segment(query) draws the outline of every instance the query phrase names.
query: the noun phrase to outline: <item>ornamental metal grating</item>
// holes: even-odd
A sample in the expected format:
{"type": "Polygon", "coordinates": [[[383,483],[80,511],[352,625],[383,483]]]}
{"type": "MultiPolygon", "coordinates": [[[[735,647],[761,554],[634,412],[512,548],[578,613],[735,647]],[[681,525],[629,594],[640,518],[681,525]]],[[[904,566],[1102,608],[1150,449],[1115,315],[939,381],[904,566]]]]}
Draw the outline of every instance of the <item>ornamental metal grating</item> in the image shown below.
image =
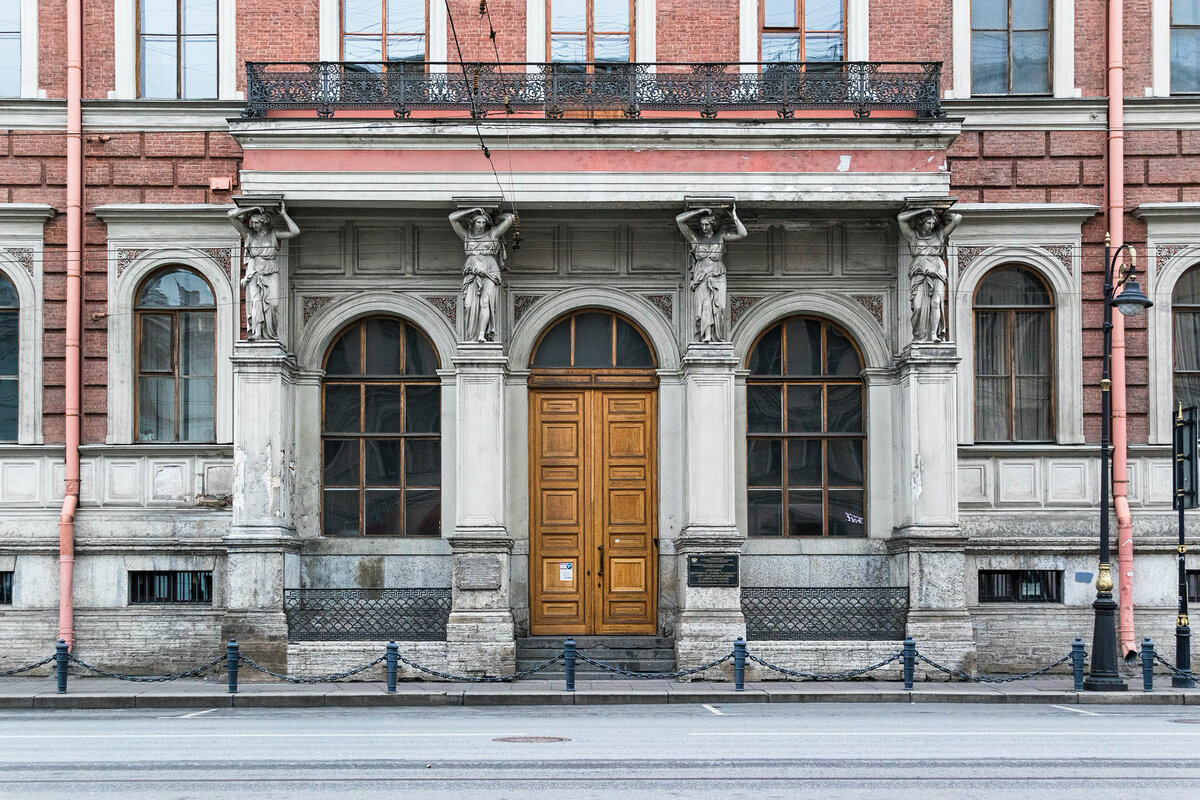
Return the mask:
{"type": "Polygon", "coordinates": [[[773,112],[781,118],[792,118],[796,111],[851,111],[855,117],[868,117],[873,111],[910,112],[918,118],[942,117],[939,86],[941,62],[634,63],[630,64],[369,62],[247,62],[247,104],[241,116],[254,119],[273,111],[313,111],[324,119],[346,110],[383,110],[402,118],[421,110],[466,111],[475,120],[493,113],[531,117],[561,118],[568,113],[597,112],[604,116],[640,117],[645,112],[695,112],[707,119],[724,112],[773,112]]]}
{"type": "Polygon", "coordinates": [[[288,624],[288,638],[289,642],[312,641],[385,640],[408,641],[441,641],[446,639],[446,629],[451,606],[451,589],[285,589],[284,608],[288,624]]]}
{"type": "Polygon", "coordinates": [[[767,641],[772,640],[904,640],[908,606],[908,589],[904,587],[807,587],[801,588],[743,587],[741,597],[741,605],[747,627],[747,640],[767,641]]]}

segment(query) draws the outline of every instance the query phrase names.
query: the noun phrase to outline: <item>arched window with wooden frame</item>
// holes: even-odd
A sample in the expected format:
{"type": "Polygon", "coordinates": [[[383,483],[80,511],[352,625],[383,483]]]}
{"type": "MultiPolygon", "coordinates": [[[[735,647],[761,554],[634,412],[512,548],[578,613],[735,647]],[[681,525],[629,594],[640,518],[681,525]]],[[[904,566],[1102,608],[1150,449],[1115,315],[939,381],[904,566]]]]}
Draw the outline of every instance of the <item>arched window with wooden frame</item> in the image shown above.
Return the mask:
{"type": "Polygon", "coordinates": [[[135,296],[135,359],[136,367],[135,429],[138,442],[211,442],[215,440],[214,414],[216,386],[216,307],[212,288],[199,274],[185,267],[173,266],[158,270],[143,281],[135,296]]]}
{"type": "Polygon", "coordinates": [[[428,57],[427,37],[428,19],[428,0],[341,0],[341,60],[351,62],[425,62],[428,57]]]}
{"type": "Polygon", "coordinates": [[[861,354],[849,334],[834,323],[819,317],[795,316],[775,324],[758,338],[749,356],[746,392],[747,440],[748,535],[758,537],[799,536],[865,536],[866,435],[864,421],[865,400],[861,354]]]}
{"type": "Polygon", "coordinates": [[[629,373],[629,379],[634,379],[637,371],[644,371],[656,384],[654,355],[643,332],[623,317],[611,311],[597,310],[581,310],[563,317],[544,332],[536,345],[532,362],[534,377],[530,383],[537,383],[544,370],[553,370],[556,384],[593,380],[623,382],[622,373],[629,373]]]}
{"type": "Polygon", "coordinates": [[[393,317],[372,317],[352,323],[340,333],[326,353],[322,398],[322,530],[325,536],[439,536],[441,520],[441,405],[438,355],[428,337],[412,324],[393,317]]]}
{"type": "Polygon", "coordinates": [[[1179,278],[1174,287],[1172,297],[1173,343],[1173,395],[1172,412],[1180,402],[1184,407],[1200,406],[1200,263],[1191,267],[1179,278]]]}
{"type": "Polygon", "coordinates": [[[545,0],[547,5],[547,61],[561,64],[591,64],[629,64],[634,52],[635,22],[635,0],[545,0]]]}
{"type": "Polygon", "coordinates": [[[18,440],[19,420],[19,358],[21,350],[19,340],[19,300],[15,285],[0,272],[0,441],[10,442],[18,440]]]}
{"type": "Polygon", "coordinates": [[[1046,281],[1035,270],[1019,265],[1005,265],[988,272],[977,287],[974,300],[975,422],[975,442],[1048,442],[1054,440],[1054,353],[1053,294],[1046,281]]]}
{"type": "Polygon", "coordinates": [[[846,0],[759,0],[760,58],[761,62],[838,62],[844,60],[846,45],[846,0]]]}

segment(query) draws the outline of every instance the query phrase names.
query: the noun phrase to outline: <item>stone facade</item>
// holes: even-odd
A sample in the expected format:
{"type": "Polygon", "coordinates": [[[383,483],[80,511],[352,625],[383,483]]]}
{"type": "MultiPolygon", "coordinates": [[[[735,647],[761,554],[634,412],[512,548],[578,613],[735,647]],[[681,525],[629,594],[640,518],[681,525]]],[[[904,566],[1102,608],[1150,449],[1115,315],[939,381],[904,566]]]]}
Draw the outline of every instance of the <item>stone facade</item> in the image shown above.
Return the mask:
{"type": "MultiPolygon", "coordinates": [[[[680,668],[721,656],[746,629],[737,588],[688,587],[687,555],[738,554],[743,587],[908,587],[908,631],[951,666],[1004,670],[1038,666],[1090,631],[1097,529],[1100,343],[1105,144],[1103,2],[1055,0],[1055,18],[1075,21],[1055,33],[1053,97],[971,97],[966,0],[847,3],[848,60],[940,60],[944,118],[721,114],[718,118],[556,119],[494,113],[473,123],[462,108],[401,119],[366,115],[242,118],[247,60],[338,61],[337,2],[241,1],[224,22],[218,98],[175,102],[138,100],[131,48],[134,0],[89,0],[84,100],[86,213],[83,292],[83,449],[75,588],[77,652],[94,663],[162,671],[208,658],[232,635],[259,661],[303,675],[337,671],[379,653],[380,641],[291,642],[283,603],[290,589],[450,589],[445,641],[404,642],[406,655],[441,670],[495,673],[513,669],[517,640],[530,632],[530,378],[537,341],[557,319],[580,308],[614,310],[642,331],[656,361],[656,631],[674,638],[680,668]],[[322,535],[322,391],[326,351],[348,324],[372,315],[396,316],[422,331],[437,352],[440,393],[440,537],[337,537],[322,535]],[[764,331],[794,314],[835,321],[861,355],[867,439],[863,537],[763,537],[748,535],[747,358],[764,331]],[[1037,273],[1053,293],[1054,440],[1033,444],[988,444],[975,439],[973,296],[990,270],[1015,262],[1037,273]],[[169,264],[192,270],[213,289],[216,325],[214,437],[200,444],[138,442],[135,429],[135,292],[146,278],[169,264]],[[463,247],[445,220],[460,199],[497,194],[520,212],[501,291],[496,342],[461,343],[463,247]],[[955,196],[963,221],[948,250],[948,342],[913,346],[908,318],[907,256],[894,222],[908,195],[955,196]],[[281,248],[280,342],[245,342],[240,240],[225,218],[236,194],[282,194],[302,233],[281,248]],[[731,343],[694,343],[687,249],[673,222],[693,196],[731,195],[750,234],[726,252],[731,343]],[[130,605],[132,571],[212,571],[211,605],[130,605]],[[1061,571],[1061,603],[980,603],[978,570],[1061,571]]],[[[41,657],[56,637],[58,522],[64,478],[65,170],[63,12],[41,2],[32,94],[0,101],[0,270],[20,296],[18,439],[0,444],[0,571],[14,572],[14,604],[0,607],[0,667],[41,657]]],[[[1182,274],[1200,261],[1200,113],[1162,88],[1160,37],[1127,25],[1126,239],[1138,245],[1154,310],[1128,323],[1129,495],[1135,523],[1137,632],[1164,641],[1173,622],[1173,516],[1170,510],[1171,291],[1182,274]]],[[[637,2],[636,60],[757,62],[757,3],[637,2]]],[[[541,2],[450,3],[466,60],[541,61],[546,21],[541,2]]],[[[896,642],[767,641],[755,651],[796,670],[840,670],[890,654],[896,642]]],[[[429,5],[430,61],[450,58],[445,9],[429,5]]],[[[1134,5],[1148,19],[1163,0],[1134,5]]]]}

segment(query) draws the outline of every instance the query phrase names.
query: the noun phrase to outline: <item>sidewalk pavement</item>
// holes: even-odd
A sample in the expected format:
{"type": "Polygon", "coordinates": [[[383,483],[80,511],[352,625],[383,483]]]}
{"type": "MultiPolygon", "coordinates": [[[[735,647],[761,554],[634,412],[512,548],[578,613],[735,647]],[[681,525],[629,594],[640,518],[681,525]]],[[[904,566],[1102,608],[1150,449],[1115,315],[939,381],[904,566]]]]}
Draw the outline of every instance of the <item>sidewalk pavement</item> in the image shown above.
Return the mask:
{"type": "Polygon", "coordinates": [[[719,703],[1010,703],[1033,704],[1139,704],[1200,706],[1200,689],[1171,689],[1169,676],[1157,676],[1154,692],[1142,692],[1140,679],[1130,679],[1128,692],[1074,692],[1070,676],[1054,676],[1001,684],[921,682],[908,692],[900,682],[868,681],[822,682],[747,682],[744,691],[736,692],[732,683],[658,680],[577,680],[575,692],[566,692],[564,680],[529,679],[514,683],[401,682],[395,694],[388,694],[383,682],[349,682],[314,684],[289,684],[241,681],[238,693],[229,695],[223,674],[220,679],[183,679],[170,682],[144,683],[71,676],[67,694],[58,694],[53,677],[0,678],[0,709],[88,709],[244,707],[273,708],[436,706],[565,705],[719,703]]]}

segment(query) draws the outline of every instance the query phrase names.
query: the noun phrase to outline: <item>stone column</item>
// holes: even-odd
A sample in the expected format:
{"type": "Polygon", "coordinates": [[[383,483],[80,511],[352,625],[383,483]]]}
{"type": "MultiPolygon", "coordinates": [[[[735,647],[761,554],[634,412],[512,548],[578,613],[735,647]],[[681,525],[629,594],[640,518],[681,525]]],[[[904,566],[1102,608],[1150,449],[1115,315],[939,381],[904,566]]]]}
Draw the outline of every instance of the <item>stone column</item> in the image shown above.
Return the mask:
{"type": "Polygon", "coordinates": [[[959,526],[957,484],[957,414],[956,382],[958,359],[953,343],[910,344],[899,357],[898,467],[901,471],[897,528],[891,543],[892,552],[907,554],[910,609],[906,631],[922,646],[961,666],[972,666],[975,649],[972,626],[966,606],[964,536],[959,526]]]}
{"type": "Polygon", "coordinates": [[[457,372],[455,427],[455,460],[456,478],[454,531],[448,538],[452,553],[452,607],[447,632],[449,666],[452,671],[503,673],[515,669],[514,625],[509,594],[509,565],[513,542],[505,526],[505,422],[504,383],[508,361],[499,342],[460,343],[453,361],[457,372]]]}
{"type": "Polygon", "coordinates": [[[736,477],[735,385],[738,362],[731,343],[692,343],[688,346],[683,362],[684,418],[684,511],[683,528],[676,543],[680,614],[676,632],[677,668],[689,668],[728,652],[737,637],[745,637],[745,622],[740,603],[740,587],[688,586],[688,560],[700,555],[739,556],[746,535],[737,529],[735,493],[736,477]]]}
{"type": "Polygon", "coordinates": [[[298,551],[298,541],[292,517],[291,496],[294,483],[293,414],[295,362],[278,341],[236,342],[232,359],[234,378],[234,478],[231,528],[225,539],[227,562],[224,584],[227,610],[222,636],[235,637],[256,660],[266,659],[279,667],[286,666],[287,624],[282,608],[286,557],[298,551]]]}

